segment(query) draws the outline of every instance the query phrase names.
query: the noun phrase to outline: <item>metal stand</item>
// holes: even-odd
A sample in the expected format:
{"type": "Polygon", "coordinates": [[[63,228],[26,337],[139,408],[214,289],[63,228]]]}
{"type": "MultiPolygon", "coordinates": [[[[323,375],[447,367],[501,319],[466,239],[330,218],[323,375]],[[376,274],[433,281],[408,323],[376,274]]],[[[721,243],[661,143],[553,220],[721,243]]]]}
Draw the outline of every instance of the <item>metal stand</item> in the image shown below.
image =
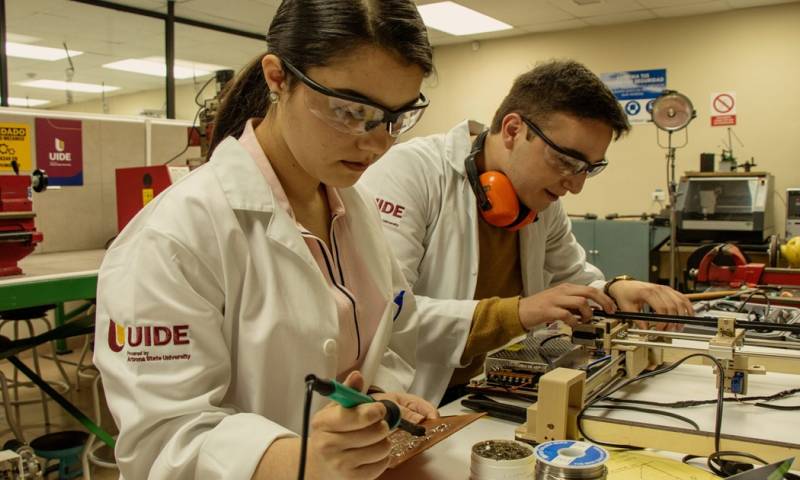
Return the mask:
{"type": "Polygon", "coordinates": [[[675,171],[676,149],[681,148],[688,144],[688,131],[683,144],[679,146],[673,146],[672,141],[672,131],[668,131],[668,141],[667,146],[662,145],[658,136],[658,131],[656,131],[659,146],[666,149],[668,190],[669,194],[670,210],[670,261],[669,286],[675,290],[678,286],[676,270],[677,256],[677,201],[678,197],[676,176],[675,171]]]}
{"type": "Polygon", "coordinates": [[[670,207],[670,261],[669,284],[671,288],[675,289],[677,284],[676,277],[677,231],[677,183],[675,179],[675,149],[672,145],[672,132],[669,132],[668,137],[667,161],[669,170],[668,175],[668,187],[670,207]]]}

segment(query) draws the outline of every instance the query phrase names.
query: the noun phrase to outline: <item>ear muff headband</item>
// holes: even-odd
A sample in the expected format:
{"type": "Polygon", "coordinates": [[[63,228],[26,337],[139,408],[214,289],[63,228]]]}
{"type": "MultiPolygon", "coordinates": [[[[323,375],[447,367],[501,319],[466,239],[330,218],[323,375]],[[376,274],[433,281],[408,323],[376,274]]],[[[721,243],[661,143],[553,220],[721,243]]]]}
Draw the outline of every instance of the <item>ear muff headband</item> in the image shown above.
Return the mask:
{"type": "Polygon", "coordinates": [[[478,154],[483,150],[488,131],[481,132],[473,143],[470,153],[465,160],[465,168],[470,185],[477,199],[479,210],[483,218],[491,225],[515,231],[536,220],[536,214],[520,202],[511,182],[505,175],[497,171],[490,171],[479,175],[475,161],[478,154]]]}

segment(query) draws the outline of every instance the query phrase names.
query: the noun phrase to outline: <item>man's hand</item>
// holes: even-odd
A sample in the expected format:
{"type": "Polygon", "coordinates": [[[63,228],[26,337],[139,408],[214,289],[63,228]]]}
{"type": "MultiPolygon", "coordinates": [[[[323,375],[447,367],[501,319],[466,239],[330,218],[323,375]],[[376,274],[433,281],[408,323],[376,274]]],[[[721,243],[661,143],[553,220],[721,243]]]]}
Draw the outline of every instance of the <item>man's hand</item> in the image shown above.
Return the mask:
{"type": "MultiPolygon", "coordinates": [[[[655,313],[686,316],[694,316],[694,310],[691,303],[686,296],[666,286],[633,280],[615,281],[609,289],[609,293],[615,300],[621,311],[634,312],[640,312],[645,305],[649,305],[655,313]]],[[[657,330],[676,331],[681,330],[682,324],[671,324],[659,323],[654,325],[657,330]]],[[[647,322],[640,323],[640,327],[648,328],[647,322]]]]}
{"type": "Polygon", "coordinates": [[[545,324],[560,320],[571,326],[591,320],[592,316],[589,300],[596,302],[605,312],[616,312],[616,307],[613,299],[593,287],[571,284],[561,284],[538,293],[521,299],[519,305],[519,314],[521,323],[526,330],[530,330],[538,325],[545,324]]]}

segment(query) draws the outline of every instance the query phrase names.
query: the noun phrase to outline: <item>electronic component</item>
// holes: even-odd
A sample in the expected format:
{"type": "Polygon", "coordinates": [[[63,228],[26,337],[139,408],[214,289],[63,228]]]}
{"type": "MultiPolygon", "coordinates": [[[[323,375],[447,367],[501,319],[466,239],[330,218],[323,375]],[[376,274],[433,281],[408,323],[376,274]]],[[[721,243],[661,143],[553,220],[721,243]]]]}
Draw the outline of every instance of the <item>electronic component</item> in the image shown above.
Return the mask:
{"type": "Polygon", "coordinates": [[[549,332],[530,334],[522,341],[497,352],[491,354],[487,357],[484,367],[486,379],[486,385],[519,391],[535,392],[538,384],[538,378],[545,373],[557,367],[575,367],[586,360],[588,354],[577,345],[572,343],[569,336],[558,332],[548,331],[549,332]]]}

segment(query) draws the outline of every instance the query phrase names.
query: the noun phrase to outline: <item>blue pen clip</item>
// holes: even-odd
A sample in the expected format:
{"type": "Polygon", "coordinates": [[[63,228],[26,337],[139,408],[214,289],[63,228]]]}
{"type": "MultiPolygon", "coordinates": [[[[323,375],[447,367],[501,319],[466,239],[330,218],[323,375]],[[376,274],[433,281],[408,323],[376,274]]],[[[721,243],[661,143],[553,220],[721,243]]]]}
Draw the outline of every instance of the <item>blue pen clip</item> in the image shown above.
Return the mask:
{"type": "Polygon", "coordinates": [[[393,302],[397,305],[397,309],[393,317],[393,322],[396,320],[401,312],[403,305],[405,290],[401,290],[395,297],[393,302]]]}

